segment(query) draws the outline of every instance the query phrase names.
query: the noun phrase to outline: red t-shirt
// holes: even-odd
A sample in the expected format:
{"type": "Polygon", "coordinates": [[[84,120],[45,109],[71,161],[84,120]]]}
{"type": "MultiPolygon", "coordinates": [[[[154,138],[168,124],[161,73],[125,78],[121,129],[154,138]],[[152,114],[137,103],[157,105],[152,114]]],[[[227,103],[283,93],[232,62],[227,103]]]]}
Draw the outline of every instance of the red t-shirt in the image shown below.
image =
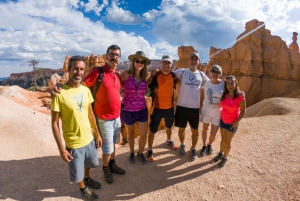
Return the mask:
{"type": "Polygon", "coordinates": [[[240,113],[240,108],[239,103],[246,99],[241,95],[239,95],[238,98],[234,99],[233,100],[233,95],[229,100],[228,97],[228,93],[225,98],[225,99],[220,102],[220,105],[222,109],[221,116],[222,121],[227,124],[231,124],[235,121],[236,121],[240,113]]]}
{"type": "MultiPolygon", "coordinates": [[[[120,115],[121,100],[120,97],[120,90],[121,86],[119,77],[117,74],[117,70],[112,70],[108,68],[107,64],[106,63],[103,67],[104,69],[103,74],[103,78],[100,86],[97,92],[95,100],[94,112],[97,117],[104,120],[110,120],[118,118],[120,115]]],[[[84,82],[87,87],[90,87],[94,85],[97,81],[99,74],[99,69],[95,68],[85,77],[84,82]]]]}

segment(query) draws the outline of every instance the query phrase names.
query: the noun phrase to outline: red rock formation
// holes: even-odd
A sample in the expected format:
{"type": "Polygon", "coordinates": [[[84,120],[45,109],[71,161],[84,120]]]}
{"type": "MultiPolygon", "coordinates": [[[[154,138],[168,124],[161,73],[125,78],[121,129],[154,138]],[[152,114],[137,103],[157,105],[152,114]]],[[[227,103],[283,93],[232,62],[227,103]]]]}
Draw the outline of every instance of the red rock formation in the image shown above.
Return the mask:
{"type": "Polygon", "coordinates": [[[299,52],[299,46],[297,42],[297,38],[298,34],[297,32],[293,32],[293,37],[292,38],[293,42],[289,45],[289,49],[294,50],[298,52],[299,52]]]}
{"type": "Polygon", "coordinates": [[[237,77],[241,89],[246,92],[247,104],[249,106],[266,98],[286,95],[299,87],[300,71],[300,53],[289,49],[284,41],[278,36],[273,36],[270,31],[265,28],[265,23],[255,19],[246,23],[245,31],[237,37],[237,40],[233,47],[226,49],[218,49],[211,46],[210,53],[210,60],[208,68],[215,64],[222,66],[224,75],[232,74],[237,77]]]}
{"type": "MultiPolygon", "coordinates": [[[[191,52],[198,52],[191,46],[182,46],[178,47],[178,54],[179,60],[176,62],[175,67],[178,68],[188,68],[190,64],[189,63],[189,56],[191,52]]],[[[202,70],[202,68],[201,63],[196,67],[200,70],[202,70]]],[[[200,56],[201,58],[201,55],[200,56]]]]}

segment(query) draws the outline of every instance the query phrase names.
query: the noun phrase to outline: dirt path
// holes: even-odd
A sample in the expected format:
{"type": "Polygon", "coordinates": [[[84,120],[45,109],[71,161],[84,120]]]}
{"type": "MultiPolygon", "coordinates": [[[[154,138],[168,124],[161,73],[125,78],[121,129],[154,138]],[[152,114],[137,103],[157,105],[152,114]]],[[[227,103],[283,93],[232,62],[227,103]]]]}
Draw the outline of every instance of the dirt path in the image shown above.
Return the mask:
{"type": "MultiPolygon", "coordinates": [[[[199,140],[197,147],[197,158],[194,162],[190,160],[189,151],[182,158],[177,151],[170,150],[164,143],[166,138],[164,131],[157,132],[154,143],[154,151],[155,161],[144,166],[138,162],[132,166],[128,161],[129,149],[126,145],[118,149],[116,159],[118,164],[126,169],[126,175],[115,175],[115,183],[110,185],[105,182],[101,167],[92,170],[91,175],[102,183],[102,188],[96,191],[102,200],[236,200],[300,200],[300,154],[299,150],[300,138],[299,132],[300,128],[299,113],[289,113],[285,115],[274,115],[244,118],[241,123],[240,128],[233,140],[228,162],[223,168],[219,168],[212,160],[218,150],[220,139],[219,133],[213,146],[214,150],[213,155],[200,158],[199,153],[202,145],[199,140]]],[[[43,200],[78,200],[82,199],[75,184],[69,182],[68,169],[67,165],[60,157],[51,131],[50,116],[13,102],[0,94],[0,171],[0,200],[20,200],[24,201],[43,200]]],[[[191,144],[191,133],[187,130],[186,144],[189,148],[191,144]]],[[[178,146],[177,128],[174,128],[173,137],[178,146]]],[[[99,149],[99,158],[100,162],[102,153],[99,149]]],[[[296,102],[300,99],[289,99],[296,102]]],[[[290,104],[287,100],[286,104],[290,104]]]]}

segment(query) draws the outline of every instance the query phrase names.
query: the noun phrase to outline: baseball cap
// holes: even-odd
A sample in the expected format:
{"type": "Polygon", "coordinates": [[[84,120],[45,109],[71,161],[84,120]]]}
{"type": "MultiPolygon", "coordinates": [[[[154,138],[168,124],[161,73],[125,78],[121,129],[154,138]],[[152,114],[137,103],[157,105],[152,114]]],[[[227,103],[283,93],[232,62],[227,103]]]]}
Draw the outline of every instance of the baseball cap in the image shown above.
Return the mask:
{"type": "Polygon", "coordinates": [[[194,57],[192,56],[197,56],[199,60],[200,58],[200,57],[198,53],[199,52],[191,52],[189,58],[194,57]]]}
{"type": "Polygon", "coordinates": [[[168,55],[163,55],[161,61],[170,61],[172,64],[173,60],[172,56],[168,55]]]}

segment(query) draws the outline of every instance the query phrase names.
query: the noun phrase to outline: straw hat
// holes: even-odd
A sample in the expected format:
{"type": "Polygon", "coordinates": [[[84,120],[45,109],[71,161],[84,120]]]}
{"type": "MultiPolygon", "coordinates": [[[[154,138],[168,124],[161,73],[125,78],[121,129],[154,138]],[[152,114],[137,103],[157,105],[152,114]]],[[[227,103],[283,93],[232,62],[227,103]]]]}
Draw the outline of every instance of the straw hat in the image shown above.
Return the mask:
{"type": "Polygon", "coordinates": [[[128,60],[132,62],[135,58],[140,58],[146,61],[146,65],[149,65],[151,63],[150,59],[149,59],[146,57],[144,52],[142,51],[137,51],[136,53],[128,56],[128,60]]]}

